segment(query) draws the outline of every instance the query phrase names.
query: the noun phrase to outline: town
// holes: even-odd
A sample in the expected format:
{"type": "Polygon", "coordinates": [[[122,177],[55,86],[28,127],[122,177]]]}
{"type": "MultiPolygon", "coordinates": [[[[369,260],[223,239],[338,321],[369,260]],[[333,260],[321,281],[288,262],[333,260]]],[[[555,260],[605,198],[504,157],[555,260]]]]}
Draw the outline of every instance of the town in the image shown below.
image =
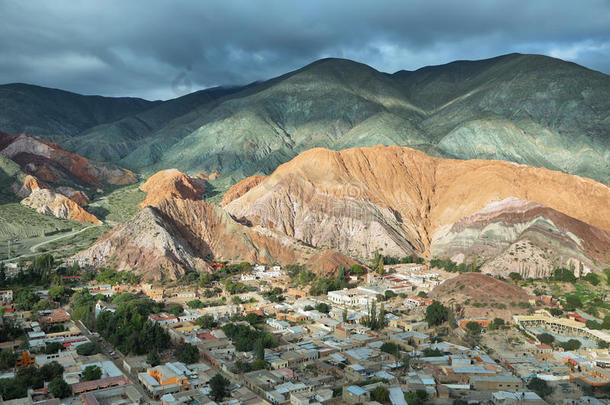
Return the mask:
{"type": "Polygon", "coordinates": [[[408,405],[429,403],[450,404],[605,404],[610,380],[609,317],[596,318],[558,296],[539,294],[498,316],[463,316],[457,305],[442,303],[431,296],[444,281],[457,279],[459,274],[413,259],[394,264],[381,263],[370,269],[356,265],[322,279],[302,267],[241,263],[212,263],[213,274],[189,273],[174,282],[158,283],[127,272],[117,272],[109,269],[89,270],[86,263],[56,261],[51,255],[43,255],[32,261],[2,268],[1,315],[0,393],[4,404],[188,404],[306,405],[321,404],[379,404],[408,405]]]}

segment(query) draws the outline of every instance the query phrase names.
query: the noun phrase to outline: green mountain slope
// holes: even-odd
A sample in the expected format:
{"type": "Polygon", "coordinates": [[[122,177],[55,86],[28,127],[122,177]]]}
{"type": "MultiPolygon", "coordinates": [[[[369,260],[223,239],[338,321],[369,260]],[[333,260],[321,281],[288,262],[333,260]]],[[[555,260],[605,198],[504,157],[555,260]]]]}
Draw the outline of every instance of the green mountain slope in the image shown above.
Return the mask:
{"type": "MultiPolygon", "coordinates": [[[[381,73],[366,65],[342,59],[324,59],[279,77],[243,88],[207,90],[153,105],[110,121],[97,123],[76,133],[60,142],[67,149],[95,159],[116,161],[122,166],[146,173],[171,166],[188,171],[220,171],[220,184],[228,184],[254,173],[267,173],[304,150],[319,146],[333,149],[380,144],[410,146],[434,155],[461,158],[502,159],[585,176],[610,184],[610,76],[562,60],[536,55],[511,54],[480,61],[462,61],[392,74],[381,73]]],[[[22,126],[26,127],[31,112],[22,112],[22,126]]],[[[0,108],[0,131],[8,114],[0,108]]]]}
{"type": "Polygon", "coordinates": [[[114,121],[151,107],[159,103],[136,98],[117,98],[97,96],[85,96],[61,90],[19,83],[0,85],[0,130],[7,133],[15,134],[24,132],[30,135],[41,136],[48,140],[59,141],[79,134],[87,129],[100,124],[114,121]]]}

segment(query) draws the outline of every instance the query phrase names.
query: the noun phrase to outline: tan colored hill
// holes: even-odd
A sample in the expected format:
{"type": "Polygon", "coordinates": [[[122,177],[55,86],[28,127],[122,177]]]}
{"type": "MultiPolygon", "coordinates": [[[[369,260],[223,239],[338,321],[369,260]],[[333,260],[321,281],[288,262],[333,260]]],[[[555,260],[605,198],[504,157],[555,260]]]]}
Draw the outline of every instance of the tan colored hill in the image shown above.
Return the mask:
{"type": "Polygon", "coordinates": [[[193,178],[182,172],[176,169],[168,169],[156,173],[147,180],[139,189],[147,193],[147,198],[139,205],[142,207],[157,205],[162,199],[182,199],[199,200],[206,189],[200,179],[193,178]]]}
{"type": "Polygon", "coordinates": [[[486,317],[490,318],[499,317],[507,320],[513,313],[525,313],[530,299],[534,298],[524,290],[510,283],[502,281],[481,273],[463,273],[440,284],[429,293],[429,297],[448,306],[460,305],[464,311],[456,315],[463,317],[486,317]]]}
{"type": "Polygon", "coordinates": [[[226,205],[225,209],[238,220],[275,230],[315,247],[335,249],[349,256],[368,260],[378,249],[387,255],[404,256],[413,253],[429,255],[432,242],[449,232],[454,223],[492,203],[511,197],[535,202],[606,231],[610,230],[610,187],[592,180],[549,170],[501,161],[443,159],[431,157],[420,151],[398,146],[378,146],[335,151],[317,148],[305,152],[281,166],[252,189],[226,205]]]}
{"type": "Polygon", "coordinates": [[[102,223],[95,216],[89,213],[74,201],[63,195],[55,192],[49,189],[43,189],[40,188],[31,190],[29,196],[22,200],[20,203],[34,209],[40,213],[66,219],[95,224],[102,223]]]}

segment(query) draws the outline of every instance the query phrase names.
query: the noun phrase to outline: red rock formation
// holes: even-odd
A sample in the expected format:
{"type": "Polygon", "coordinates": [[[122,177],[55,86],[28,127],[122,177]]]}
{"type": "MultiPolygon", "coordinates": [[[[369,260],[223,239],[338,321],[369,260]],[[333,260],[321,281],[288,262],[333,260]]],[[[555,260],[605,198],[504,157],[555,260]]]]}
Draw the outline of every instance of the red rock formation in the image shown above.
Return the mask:
{"type": "Polygon", "coordinates": [[[23,134],[17,136],[0,134],[0,153],[20,164],[26,172],[48,182],[75,182],[84,185],[97,185],[102,184],[125,185],[134,183],[138,180],[135,174],[125,169],[113,168],[106,164],[93,162],[81,156],[63,150],[59,145],[23,134]]]}
{"type": "Polygon", "coordinates": [[[204,192],[206,190],[200,180],[190,177],[186,174],[176,169],[168,169],[159,172],[150,177],[139,189],[147,193],[147,197],[140,205],[141,207],[157,205],[162,199],[182,199],[199,200],[204,192]]]}

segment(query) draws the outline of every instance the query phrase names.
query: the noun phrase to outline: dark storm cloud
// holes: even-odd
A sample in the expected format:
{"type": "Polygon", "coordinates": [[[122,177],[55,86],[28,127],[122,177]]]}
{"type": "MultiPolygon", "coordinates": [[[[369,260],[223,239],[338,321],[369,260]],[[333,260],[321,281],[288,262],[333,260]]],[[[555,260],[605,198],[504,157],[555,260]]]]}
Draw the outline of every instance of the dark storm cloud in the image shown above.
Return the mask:
{"type": "Polygon", "coordinates": [[[549,0],[525,1],[355,1],[179,1],[54,1],[0,2],[0,83],[25,82],[66,89],[87,94],[128,95],[150,98],[169,98],[190,88],[176,82],[176,78],[187,78],[195,89],[223,84],[242,84],[275,76],[300,67],[322,57],[334,56],[353,59],[387,72],[449,62],[456,59],[479,59],[512,52],[540,53],[573,61],[610,74],[610,2],[602,0],[570,1],[549,0]]]}

